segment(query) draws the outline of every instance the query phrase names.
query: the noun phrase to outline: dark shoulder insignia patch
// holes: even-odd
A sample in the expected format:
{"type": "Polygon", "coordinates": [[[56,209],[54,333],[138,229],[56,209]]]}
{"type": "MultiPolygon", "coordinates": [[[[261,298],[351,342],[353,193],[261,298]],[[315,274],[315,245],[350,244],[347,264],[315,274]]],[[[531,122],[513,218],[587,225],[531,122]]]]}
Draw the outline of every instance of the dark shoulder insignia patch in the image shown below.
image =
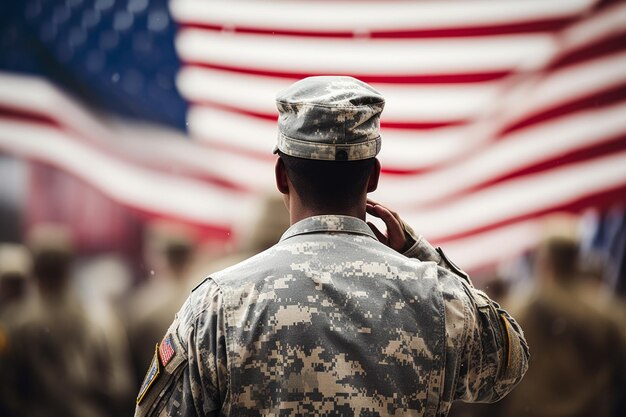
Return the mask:
{"type": "Polygon", "coordinates": [[[156,380],[160,373],[160,366],[158,357],[159,349],[159,345],[157,342],[155,349],[155,353],[153,358],[151,362],[146,375],[143,381],[136,400],[137,405],[139,405],[145,396],[149,389],[153,384],[156,380]]]}
{"type": "Polygon", "coordinates": [[[167,334],[163,340],[159,348],[159,353],[161,361],[162,366],[165,367],[175,355],[175,350],[171,334],[167,334]]]}

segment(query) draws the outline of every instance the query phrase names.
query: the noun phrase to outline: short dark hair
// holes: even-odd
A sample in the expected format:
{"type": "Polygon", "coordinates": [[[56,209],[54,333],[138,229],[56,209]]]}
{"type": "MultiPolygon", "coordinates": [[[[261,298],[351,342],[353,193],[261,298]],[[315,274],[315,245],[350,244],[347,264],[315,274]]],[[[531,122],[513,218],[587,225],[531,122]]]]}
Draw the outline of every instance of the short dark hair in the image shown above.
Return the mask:
{"type": "Polygon", "coordinates": [[[305,205],[318,209],[333,210],[349,208],[356,203],[366,187],[371,172],[375,165],[375,158],[352,161],[337,161],[315,160],[300,158],[287,155],[279,151],[278,154],[283,161],[289,178],[305,205]]]}

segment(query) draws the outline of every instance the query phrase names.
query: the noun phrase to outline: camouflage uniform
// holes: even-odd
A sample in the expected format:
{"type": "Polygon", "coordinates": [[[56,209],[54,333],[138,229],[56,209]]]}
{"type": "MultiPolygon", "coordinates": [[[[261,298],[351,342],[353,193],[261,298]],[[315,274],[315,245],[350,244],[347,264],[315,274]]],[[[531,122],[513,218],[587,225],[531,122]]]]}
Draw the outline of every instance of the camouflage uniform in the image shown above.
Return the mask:
{"type": "MultiPolygon", "coordinates": [[[[191,293],[157,349],[140,391],[135,416],[388,416],[393,415],[446,416],[453,400],[494,401],[505,395],[520,380],[527,367],[528,351],[520,329],[513,319],[483,293],[473,288],[467,276],[451,264],[444,255],[404,226],[409,238],[408,250],[403,255],[380,243],[364,220],[339,214],[309,217],[292,225],[275,246],[230,268],[211,275],[191,293]]],[[[306,142],[325,141],[328,135],[317,135],[317,129],[308,130],[301,144],[296,141],[303,131],[294,130],[278,148],[309,157],[346,160],[375,156],[378,146],[351,147],[352,143],[377,142],[378,119],[369,106],[375,106],[379,114],[383,105],[370,87],[343,77],[339,80],[322,80],[327,89],[316,89],[315,80],[301,81],[295,90],[305,97],[318,96],[334,110],[339,105],[349,110],[345,113],[337,112],[328,120],[332,126],[344,120],[338,144],[318,143],[312,148],[306,142]],[[353,85],[359,97],[332,93],[332,85],[353,85]],[[365,106],[367,110],[354,112],[352,106],[365,106]]],[[[306,107],[303,123],[317,110],[304,106],[280,107],[286,100],[279,98],[281,135],[296,121],[282,125],[284,112],[300,113],[306,107]]],[[[310,122],[318,122],[324,118],[315,116],[310,122]]]]}

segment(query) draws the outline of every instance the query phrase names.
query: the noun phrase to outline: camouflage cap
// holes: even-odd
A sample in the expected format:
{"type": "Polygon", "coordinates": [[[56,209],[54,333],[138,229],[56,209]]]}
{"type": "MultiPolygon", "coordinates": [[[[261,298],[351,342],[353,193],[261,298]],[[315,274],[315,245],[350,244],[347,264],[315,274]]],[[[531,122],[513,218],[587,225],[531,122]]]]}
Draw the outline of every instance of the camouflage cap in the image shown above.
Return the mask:
{"type": "Polygon", "coordinates": [[[278,127],[278,138],[274,153],[280,151],[291,156],[308,159],[346,161],[372,158],[380,152],[381,140],[379,131],[380,115],[384,106],[384,99],[380,93],[362,81],[346,76],[318,76],[302,79],[277,95],[276,101],[279,112],[278,127]]]}

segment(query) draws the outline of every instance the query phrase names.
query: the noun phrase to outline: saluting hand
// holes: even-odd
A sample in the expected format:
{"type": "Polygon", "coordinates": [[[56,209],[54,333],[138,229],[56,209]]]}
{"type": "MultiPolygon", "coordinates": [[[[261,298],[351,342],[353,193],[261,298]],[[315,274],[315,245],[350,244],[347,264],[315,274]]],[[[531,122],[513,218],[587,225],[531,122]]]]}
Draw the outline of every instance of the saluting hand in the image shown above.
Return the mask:
{"type": "Polygon", "coordinates": [[[407,239],[401,218],[397,213],[378,203],[370,199],[367,199],[366,209],[367,213],[380,219],[385,223],[387,230],[386,234],[382,233],[375,225],[370,222],[367,223],[377,237],[379,241],[383,243],[398,252],[403,253],[407,245],[407,239]]]}

